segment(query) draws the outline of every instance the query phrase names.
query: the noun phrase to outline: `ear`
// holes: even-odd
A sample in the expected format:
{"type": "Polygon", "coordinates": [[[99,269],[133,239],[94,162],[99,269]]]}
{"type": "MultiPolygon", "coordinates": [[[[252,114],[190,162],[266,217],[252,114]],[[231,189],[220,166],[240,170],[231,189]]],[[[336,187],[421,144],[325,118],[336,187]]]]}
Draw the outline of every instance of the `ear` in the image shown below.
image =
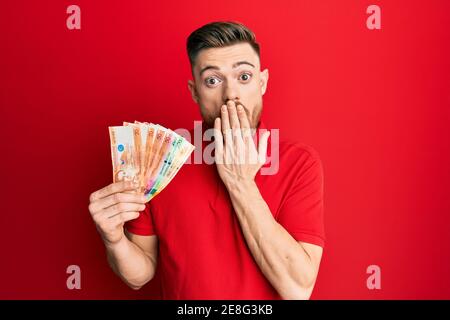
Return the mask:
{"type": "Polygon", "coordinates": [[[195,84],[193,80],[188,80],[188,89],[190,90],[192,98],[197,105],[198,103],[198,97],[197,92],[195,86],[195,84]]]}
{"type": "Polygon", "coordinates": [[[266,91],[269,77],[269,73],[268,69],[266,69],[260,73],[260,80],[261,90],[261,94],[264,95],[266,91]]]}

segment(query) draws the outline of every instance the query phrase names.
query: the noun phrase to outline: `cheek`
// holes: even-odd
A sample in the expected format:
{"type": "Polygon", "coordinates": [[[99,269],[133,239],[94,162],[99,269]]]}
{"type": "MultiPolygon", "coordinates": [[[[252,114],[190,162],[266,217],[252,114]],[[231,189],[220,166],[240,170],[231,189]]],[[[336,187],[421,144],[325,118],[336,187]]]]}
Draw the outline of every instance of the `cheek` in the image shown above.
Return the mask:
{"type": "Polygon", "coordinates": [[[259,79],[255,79],[251,81],[253,82],[246,84],[248,85],[243,86],[243,92],[254,99],[258,96],[261,95],[261,86],[260,81],[259,79]]]}
{"type": "Polygon", "coordinates": [[[245,104],[246,101],[249,106],[249,107],[253,108],[261,102],[262,98],[261,88],[257,85],[252,85],[247,87],[245,91],[244,90],[242,99],[245,104]]]}
{"type": "Polygon", "coordinates": [[[209,103],[209,104],[219,99],[221,95],[220,89],[218,88],[212,89],[204,87],[200,87],[202,88],[197,89],[198,95],[201,101],[202,101],[205,103],[209,103]]]}
{"type": "Polygon", "coordinates": [[[220,101],[216,101],[215,97],[203,96],[201,97],[200,98],[199,105],[204,115],[211,115],[216,116],[218,113],[220,109],[220,101]]]}
{"type": "Polygon", "coordinates": [[[201,106],[205,109],[209,111],[214,111],[218,108],[217,105],[220,108],[222,101],[222,95],[219,89],[211,89],[209,90],[204,90],[201,92],[199,92],[199,98],[201,106]]]}

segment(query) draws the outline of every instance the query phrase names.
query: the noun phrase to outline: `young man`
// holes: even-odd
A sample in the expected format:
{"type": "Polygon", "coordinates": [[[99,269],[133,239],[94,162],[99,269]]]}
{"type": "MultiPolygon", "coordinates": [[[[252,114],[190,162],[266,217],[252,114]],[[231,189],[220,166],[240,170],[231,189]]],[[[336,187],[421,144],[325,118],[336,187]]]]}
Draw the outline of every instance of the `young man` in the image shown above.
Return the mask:
{"type": "Polygon", "coordinates": [[[229,22],[214,22],[206,25],[193,32],[188,38],[187,49],[194,79],[187,83],[194,100],[199,106],[205,128],[214,128],[215,164],[186,164],[166,189],[146,205],[142,195],[130,192],[136,188],[131,183],[123,182],[112,184],[91,194],[89,209],[106,246],[108,259],[113,270],[132,288],[139,289],[154,277],[157,265],[161,275],[163,299],[308,299],[313,289],[320,264],[324,242],[323,213],[323,178],[321,161],[313,149],[303,145],[279,141],[279,171],[273,175],[262,175],[261,170],[270,143],[268,134],[264,134],[256,146],[251,130],[265,127],[260,120],[269,74],[267,69],[260,71],[259,46],[252,31],[241,24],[229,22]]]}

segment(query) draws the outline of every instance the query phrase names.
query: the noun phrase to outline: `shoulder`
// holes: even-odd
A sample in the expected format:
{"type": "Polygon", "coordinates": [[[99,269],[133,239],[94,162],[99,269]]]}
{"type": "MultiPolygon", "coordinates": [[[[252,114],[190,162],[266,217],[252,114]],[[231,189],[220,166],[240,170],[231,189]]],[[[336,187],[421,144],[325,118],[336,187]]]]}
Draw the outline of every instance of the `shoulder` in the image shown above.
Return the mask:
{"type": "Polygon", "coordinates": [[[280,166],[279,170],[280,176],[292,185],[303,185],[313,183],[323,184],[324,172],[321,157],[316,149],[310,145],[296,141],[284,140],[280,140],[279,147],[279,156],[280,166]]]}
{"type": "Polygon", "coordinates": [[[311,146],[300,142],[288,140],[281,140],[279,143],[279,151],[280,157],[284,157],[286,161],[296,165],[311,163],[316,163],[321,164],[321,159],[319,154],[317,150],[311,146]]]}

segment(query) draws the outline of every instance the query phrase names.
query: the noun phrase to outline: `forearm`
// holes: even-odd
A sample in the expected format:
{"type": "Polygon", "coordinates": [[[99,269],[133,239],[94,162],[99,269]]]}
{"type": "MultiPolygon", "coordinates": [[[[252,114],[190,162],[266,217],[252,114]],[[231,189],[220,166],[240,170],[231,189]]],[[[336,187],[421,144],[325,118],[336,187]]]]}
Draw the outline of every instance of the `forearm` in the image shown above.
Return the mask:
{"type": "Polygon", "coordinates": [[[315,279],[315,271],[311,260],[307,253],[303,248],[274,218],[267,204],[262,197],[255,183],[251,182],[242,182],[227,186],[233,206],[235,210],[248,246],[255,260],[263,274],[282,297],[286,299],[305,299],[309,298],[315,279]]]}
{"type": "Polygon", "coordinates": [[[150,257],[145,254],[143,250],[124,236],[119,242],[113,245],[106,244],[107,257],[109,264],[115,273],[126,283],[133,289],[138,289],[141,287],[153,278],[155,272],[156,264],[150,257]]]}

